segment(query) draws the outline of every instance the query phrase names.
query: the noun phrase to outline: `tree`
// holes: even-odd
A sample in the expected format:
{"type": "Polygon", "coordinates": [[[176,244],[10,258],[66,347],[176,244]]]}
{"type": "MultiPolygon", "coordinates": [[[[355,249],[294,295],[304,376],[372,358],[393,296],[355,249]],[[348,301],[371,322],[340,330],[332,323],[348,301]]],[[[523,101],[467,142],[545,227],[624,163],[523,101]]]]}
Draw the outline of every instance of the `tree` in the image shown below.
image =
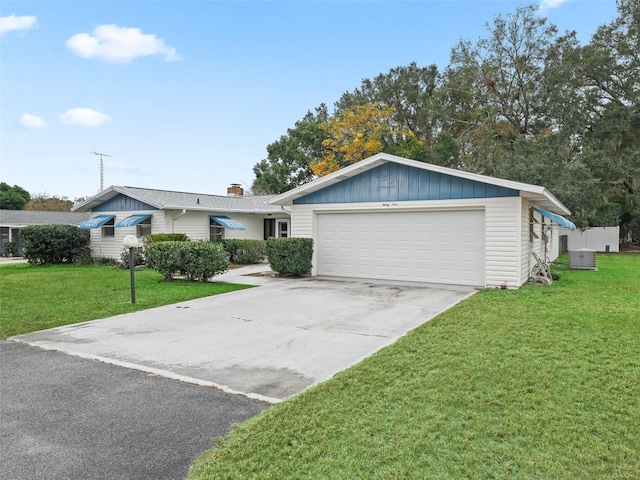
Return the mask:
{"type": "Polygon", "coordinates": [[[640,4],[639,0],[617,0],[619,16],[610,23],[600,26],[589,43],[581,52],[582,60],[586,62],[579,71],[584,82],[584,94],[595,100],[591,124],[585,133],[583,156],[591,163],[595,173],[602,181],[603,203],[593,216],[594,223],[615,204],[622,228],[640,228],[640,4]]]}
{"type": "Polygon", "coordinates": [[[358,106],[369,104],[376,104],[394,108],[393,121],[412,132],[414,136],[429,147],[433,140],[438,134],[440,130],[440,119],[439,110],[440,100],[437,95],[441,79],[437,66],[419,67],[415,61],[406,66],[400,66],[390,69],[388,73],[376,76],[373,80],[363,79],[360,87],[351,92],[345,92],[336,104],[336,115],[358,106]]]}
{"type": "Polygon", "coordinates": [[[279,194],[306,183],[315,178],[309,164],[323,156],[323,142],[327,137],[327,132],[320,127],[328,120],[327,106],[323,104],[315,109],[315,113],[308,111],[302,120],[296,122],[294,128],[288,129],[286,135],[281,136],[279,140],[267,146],[268,156],[253,167],[255,178],[252,184],[252,191],[256,194],[279,194]]]}
{"type": "Polygon", "coordinates": [[[487,24],[488,35],[474,44],[469,41],[461,41],[452,49],[451,60],[443,81],[446,120],[442,123],[459,142],[461,147],[460,167],[489,175],[495,175],[501,161],[510,161],[515,144],[521,136],[528,138],[546,134],[551,124],[545,112],[547,92],[552,87],[545,82],[544,69],[548,49],[555,41],[557,29],[536,13],[536,8],[531,5],[519,8],[505,17],[498,15],[492,24],[487,24]]]}
{"type": "Polygon", "coordinates": [[[416,134],[393,120],[395,108],[376,104],[363,104],[344,110],[337,116],[332,118],[320,128],[327,131],[327,138],[323,141],[324,153],[323,157],[311,163],[311,169],[316,176],[323,176],[383,151],[390,153],[397,150],[401,144],[409,148],[419,146],[421,142],[414,142],[416,134]]]}
{"type": "Polygon", "coordinates": [[[0,183],[0,209],[15,210],[23,210],[31,197],[27,191],[18,185],[11,186],[4,182],[0,183]]]}
{"type": "Polygon", "coordinates": [[[476,97],[486,106],[490,106],[496,122],[506,122],[515,134],[536,134],[549,125],[543,107],[548,88],[544,81],[543,71],[547,51],[554,41],[558,30],[554,25],[548,25],[545,18],[537,15],[535,6],[531,5],[518,8],[505,18],[499,15],[494,20],[493,25],[486,24],[490,35],[479,40],[476,45],[461,41],[452,51],[452,66],[470,70],[473,74],[474,87],[482,96],[476,97]]]}
{"type": "Polygon", "coordinates": [[[549,96],[549,112],[562,135],[577,146],[575,159],[588,167],[597,184],[591,192],[591,200],[580,205],[578,210],[582,224],[596,226],[620,225],[624,228],[640,226],[640,59],[638,52],[640,41],[640,1],[618,0],[619,16],[611,22],[600,26],[588,44],[580,47],[573,34],[568,34],[557,42],[549,52],[546,75],[556,80],[557,87],[549,96]]]}
{"type": "Polygon", "coordinates": [[[640,228],[640,48],[640,0],[617,0],[618,18],[601,25],[588,43],[581,46],[574,31],[558,35],[557,28],[538,15],[536,5],[520,7],[486,25],[488,34],[476,42],[462,40],[452,49],[450,65],[441,72],[434,66],[422,68],[415,63],[395,68],[370,80],[365,78],[359,87],[342,95],[332,116],[313,117],[313,149],[301,149],[297,140],[302,121],[271,147],[269,159],[255,166],[256,184],[277,185],[269,188],[278,193],[379,152],[390,153],[459,169],[545,186],[572,210],[575,223],[582,227],[619,224],[625,228],[640,228]],[[292,171],[305,174],[292,177],[292,171]],[[294,151],[298,156],[282,153],[294,151]]]}
{"type": "Polygon", "coordinates": [[[74,203],[66,197],[48,196],[44,193],[34,195],[26,205],[24,210],[41,211],[70,211],[74,203]]]}

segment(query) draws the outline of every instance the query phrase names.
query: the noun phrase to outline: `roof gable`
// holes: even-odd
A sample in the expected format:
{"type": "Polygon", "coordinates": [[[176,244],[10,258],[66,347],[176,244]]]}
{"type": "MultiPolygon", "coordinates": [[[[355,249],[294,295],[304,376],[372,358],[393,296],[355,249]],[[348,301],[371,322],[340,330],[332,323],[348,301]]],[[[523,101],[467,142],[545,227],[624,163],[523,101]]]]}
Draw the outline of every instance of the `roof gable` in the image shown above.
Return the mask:
{"type": "Polygon", "coordinates": [[[528,199],[542,208],[560,214],[570,214],[569,210],[545,188],[541,186],[528,184],[471,173],[408,159],[384,153],[380,153],[337,171],[296,188],[270,199],[269,203],[276,205],[291,205],[299,199],[312,193],[341,182],[384,164],[393,163],[407,166],[422,170],[444,174],[449,176],[518,191],[520,196],[528,199]]]}
{"type": "Polygon", "coordinates": [[[393,162],[388,162],[368,170],[294,200],[293,204],[351,203],[389,201],[444,200],[470,198],[505,197],[519,196],[519,191],[502,186],[481,182],[393,162]]]}
{"type": "Polygon", "coordinates": [[[97,212],[116,211],[128,211],[151,210],[157,210],[157,208],[141,201],[122,194],[115,195],[116,196],[93,208],[93,211],[97,212]]]}

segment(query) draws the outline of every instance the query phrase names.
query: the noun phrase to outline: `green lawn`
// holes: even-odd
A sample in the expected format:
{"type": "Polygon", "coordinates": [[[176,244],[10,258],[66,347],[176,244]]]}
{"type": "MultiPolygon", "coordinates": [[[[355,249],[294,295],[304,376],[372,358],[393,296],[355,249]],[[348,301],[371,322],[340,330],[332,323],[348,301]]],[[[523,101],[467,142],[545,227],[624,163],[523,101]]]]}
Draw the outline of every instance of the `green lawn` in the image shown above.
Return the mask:
{"type": "Polygon", "coordinates": [[[151,270],[140,270],[135,272],[136,288],[136,305],[131,304],[129,270],[116,269],[105,266],[81,266],[69,265],[41,267],[22,263],[0,266],[0,338],[126,313],[241,289],[248,286],[223,283],[198,283],[183,281],[164,281],[161,275],[151,270]]]}
{"type": "Polygon", "coordinates": [[[188,479],[640,479],[640,254],[598,255],[598,271],[566,271],[559,267],[560,279],[550,287],[526,286],[517,291],[483,290],[385,349],[321,385],[266,410],[238,426],[195,462],[188,479]]]}

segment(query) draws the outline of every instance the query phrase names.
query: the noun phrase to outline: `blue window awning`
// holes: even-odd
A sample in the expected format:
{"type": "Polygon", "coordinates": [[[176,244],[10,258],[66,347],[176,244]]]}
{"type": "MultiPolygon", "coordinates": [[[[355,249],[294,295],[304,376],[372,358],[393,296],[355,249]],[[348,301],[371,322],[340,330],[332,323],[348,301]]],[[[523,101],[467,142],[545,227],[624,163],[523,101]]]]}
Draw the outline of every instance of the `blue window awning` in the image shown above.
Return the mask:
{"type": "Polygon", "coordinates": [[[132,215],[123,219],[118,221],[115,225],[115,227],[129,227],[134,226],[150,218],[152,216],[149,214],[145,215],[132,215]]]}
{"type": "Polygon", "coordinates": [[[241,223],[226,216],[220,215],[212,216],[210,218],[215,221],[226,229],[241,230],[245,230],[245,226],[241,223]]]}
{"type": "Polygon", "coordinates": [[[559,215],[543,210],[539,209],[535,207],[532,207],[534,211],[538,212],[538,213],[547,218],[548,218],[562,226],[571,230],[576,229],[576,225],[569,220],[559,215]]]}
{"type": "Polygon", "coordinates": [[[108,222],[115,218],[115,215],[99,215],[83,222],[79,226],[79,228],[84,229],[93,229],[101,227],[108,222]]]}

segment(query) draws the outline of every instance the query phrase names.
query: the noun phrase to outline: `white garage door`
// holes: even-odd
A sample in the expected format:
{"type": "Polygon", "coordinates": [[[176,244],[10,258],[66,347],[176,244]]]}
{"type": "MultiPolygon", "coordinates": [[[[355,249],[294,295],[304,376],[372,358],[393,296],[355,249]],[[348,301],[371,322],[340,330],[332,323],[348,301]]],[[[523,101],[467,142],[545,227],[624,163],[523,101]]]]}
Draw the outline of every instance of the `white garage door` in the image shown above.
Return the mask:
{"type": "Polygon", "coordinates": [[[318,275],[410,281],[480,286],[485,286],[485,233],[484,210],[461,211],[317,214],[317,241],[318,275]]]}

